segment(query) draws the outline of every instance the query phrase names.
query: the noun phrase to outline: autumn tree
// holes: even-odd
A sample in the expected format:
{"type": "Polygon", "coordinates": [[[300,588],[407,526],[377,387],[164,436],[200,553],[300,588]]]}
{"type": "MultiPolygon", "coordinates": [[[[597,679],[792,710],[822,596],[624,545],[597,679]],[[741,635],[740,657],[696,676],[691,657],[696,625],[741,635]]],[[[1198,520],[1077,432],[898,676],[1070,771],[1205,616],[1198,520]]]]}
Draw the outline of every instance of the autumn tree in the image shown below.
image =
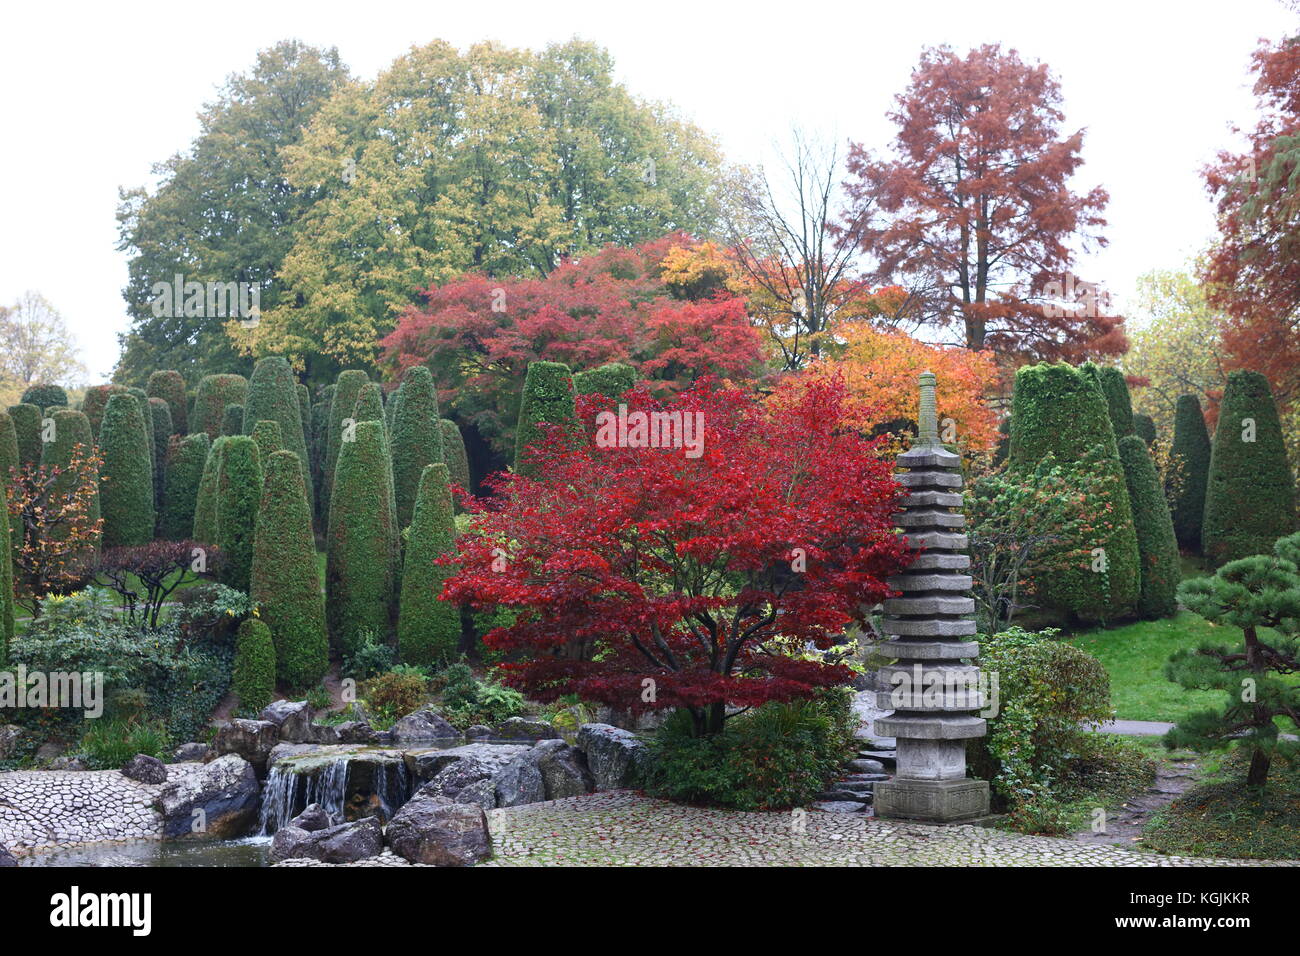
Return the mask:
{"type": "Polygon", "coordinates": [[[858,144],[850,150],[848,190],[854,207],[845,229],[861,228],[862,244],[875,260],[876,277],[883,282],[902,280],[923,291],[921,307],[926,324],[959,332],[955,340],[974,350],[990,349],[1016,362],[1064,358],[1076,362],[1088,357],[1121,354],[1125,347],[1121,318],[1107,314],[1104,294],[1073,276],[1076,252],[1104,245],[1102,213],[1109,197],[1102,187],[1076,194],[1069,185],[1082,163],[1083,130],[1065,134],[1060,84],[1045,64],[1026,63],[1017,52],[992,44],[973,49],[964,58],[945,45],[925,50],[890,118],[898,127],[891,156],[879,157],[858,144]]]}
{"type": "MultiPolygon", "coordinates": [[[[690,711],[698,737],[719,733],[729,712],[775,700],[802,698],[852,679],[845,665],[807,651],[810,644],[824,650],[871,606],[890,593],[884,580],[908,564],[907,546],[892,528],[899,490],[875,444],[846,426],[843,385],[820,383],[792,403],[770,410],[741,391],[704,382],[664,404],[643,393],[636,407],[700,423],[703,441],[697,457],[681,447],[575,442],[561,426],[535,449],[545,461],[545,481],[510,475],[494,479],[495,505],[473,516],[470,532],[458,538],[460,570],[444,586],[443,597],[481,609],[499,606],[518,610],[516,622],[485,634],[486,646],[509,656],[501,668],[507,682],[546,702],[568,694],[639,712],[680,706],[690,711]],[[599,653],[561,653],[577,642],[599,653]]],[[[610,402],[603,396],[581,396],[578,413],[585,419],[610,402]]]]}
{"type": "Polygon", "coordinates": [[[0,308],[0,386],[15,393],[5,404],[17,401],[19,394],[35,384],[77,383],[84,379],[87,371],[80,360],[78,346],[64,319],[55,307],[39,293],[28,290],[9,308],[0,308]]]}

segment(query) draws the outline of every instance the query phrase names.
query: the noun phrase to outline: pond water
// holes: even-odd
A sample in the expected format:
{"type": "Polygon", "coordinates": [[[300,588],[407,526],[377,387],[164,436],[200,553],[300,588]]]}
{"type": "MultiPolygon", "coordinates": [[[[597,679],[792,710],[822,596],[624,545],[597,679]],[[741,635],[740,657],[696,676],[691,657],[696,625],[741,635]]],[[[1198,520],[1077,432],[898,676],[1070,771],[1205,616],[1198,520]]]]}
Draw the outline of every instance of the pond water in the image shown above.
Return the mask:
{"type": "Polygon", "coordinates": [[[18,859],[20,866],[43,867],[261,867],[266,865],[271,843],[270,838],[261,836],[227,841],[164,842],[159,840],[141,840],[115,844],[92,844],[49,851],[18,859]]]}

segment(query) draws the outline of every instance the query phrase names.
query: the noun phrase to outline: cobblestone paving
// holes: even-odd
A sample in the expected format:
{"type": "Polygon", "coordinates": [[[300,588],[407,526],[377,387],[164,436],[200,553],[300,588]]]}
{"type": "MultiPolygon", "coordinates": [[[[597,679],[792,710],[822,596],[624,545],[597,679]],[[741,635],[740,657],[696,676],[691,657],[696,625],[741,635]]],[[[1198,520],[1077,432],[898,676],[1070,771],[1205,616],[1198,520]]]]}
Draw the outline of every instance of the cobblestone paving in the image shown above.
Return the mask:
{"type": "Polygon", "coordinates": [[[1124,848],[1079,844],[1070,839],[1022,835],[974,826],[935,827],[871,819],[861,814],[805,812],[802,833],[796,832],[797,817],[790,812],[756,813],[685,807],[623,791],[599,794],[494,811],[490,816],[496,859],[489,866],[617,865],[805,865],[838,866],[936,865],[947,866],[1226,866],[1297,865],[1287,861],[1219,860],[1157,855],[1124,848]]]}

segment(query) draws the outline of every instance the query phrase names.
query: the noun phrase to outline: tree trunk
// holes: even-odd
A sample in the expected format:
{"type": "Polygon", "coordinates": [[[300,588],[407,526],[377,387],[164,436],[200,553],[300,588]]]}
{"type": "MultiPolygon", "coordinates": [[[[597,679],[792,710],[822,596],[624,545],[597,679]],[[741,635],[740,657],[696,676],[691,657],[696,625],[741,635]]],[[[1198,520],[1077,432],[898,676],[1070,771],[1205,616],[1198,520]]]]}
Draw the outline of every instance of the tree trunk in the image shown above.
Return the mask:
{"type": "Polygon", "coordinates": [[[722,732],[725,719],[725,704],[720,702],[709,705],[707,716],[707,733],[709,736],[722,732]]]}
{"type": "Polygon", "coordinates": [[[1266,783],[1271,763],[1271,756],[1262,749],[1256,748],[1252,754],[1247,780],[1248,786],[1257,787],[1263,787],[1266,783]]]}
{"type": "MultiPolygon", "coordinates": [[[[1256,746],[1252,753],[1247,780],[1248,786],[1261,787],[1265,786],[1271,763],[1271,756],[1263,750],[1256,746]]],[[[1243,633],[1245,640],[1247,662],[1251,672],[1255,674],[1262,674],[1266,668],[1262,659],[1256,629],[1252,626],[1243,628],[1243,633]]],[[[1271,724],[1272,716],[1268,709],[1257,703],[1253,707],[1253,725],[1257,728],[1263,728],[1271,724]]]]}

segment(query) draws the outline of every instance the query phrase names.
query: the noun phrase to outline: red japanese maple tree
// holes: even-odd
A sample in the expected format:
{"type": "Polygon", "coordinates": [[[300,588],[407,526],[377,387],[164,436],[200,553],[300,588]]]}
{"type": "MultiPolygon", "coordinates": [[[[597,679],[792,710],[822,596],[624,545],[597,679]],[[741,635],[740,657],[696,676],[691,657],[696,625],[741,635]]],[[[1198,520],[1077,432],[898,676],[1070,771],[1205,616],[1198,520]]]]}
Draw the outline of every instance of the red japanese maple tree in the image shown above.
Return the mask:
{"type": "MultiPolygon", "coordinates": [[[[702,447],[600,447],[596,428],[576,447],[566,432],[555,431],[533,448],[543,466],[539,480],[501,474],[491,482],[495,497],[478,503],[471,532],[459,538],[458,571],[446,584],[443,597],[481,608],[500,606],[521,611],[515,624],[488,632],[484,643],[511,658],[501,666],[505,681],[544,701],[569,693],[636,712],[668,707],[689,708],[699,735],[719,732],[729,709],[803,697],[852,679],[848,667],[809,649],[825,649],[870,607],[891,593],[884,580],[908,564],[910,552],[892,527],[899,489],[875,443],[847,426],[846,387],[836,379],[815,383],[792,403],[771,408],[739,390],[707,379],[663,403],[641,388],[625,395],[626,404],[637,411],[702,423],[702,447]]],[[[613,403],[593,396],[579,399],[579,417],[590,424],[613,403]]],[[[628,446],[638,440],[629,416],[628,446]]]]}

